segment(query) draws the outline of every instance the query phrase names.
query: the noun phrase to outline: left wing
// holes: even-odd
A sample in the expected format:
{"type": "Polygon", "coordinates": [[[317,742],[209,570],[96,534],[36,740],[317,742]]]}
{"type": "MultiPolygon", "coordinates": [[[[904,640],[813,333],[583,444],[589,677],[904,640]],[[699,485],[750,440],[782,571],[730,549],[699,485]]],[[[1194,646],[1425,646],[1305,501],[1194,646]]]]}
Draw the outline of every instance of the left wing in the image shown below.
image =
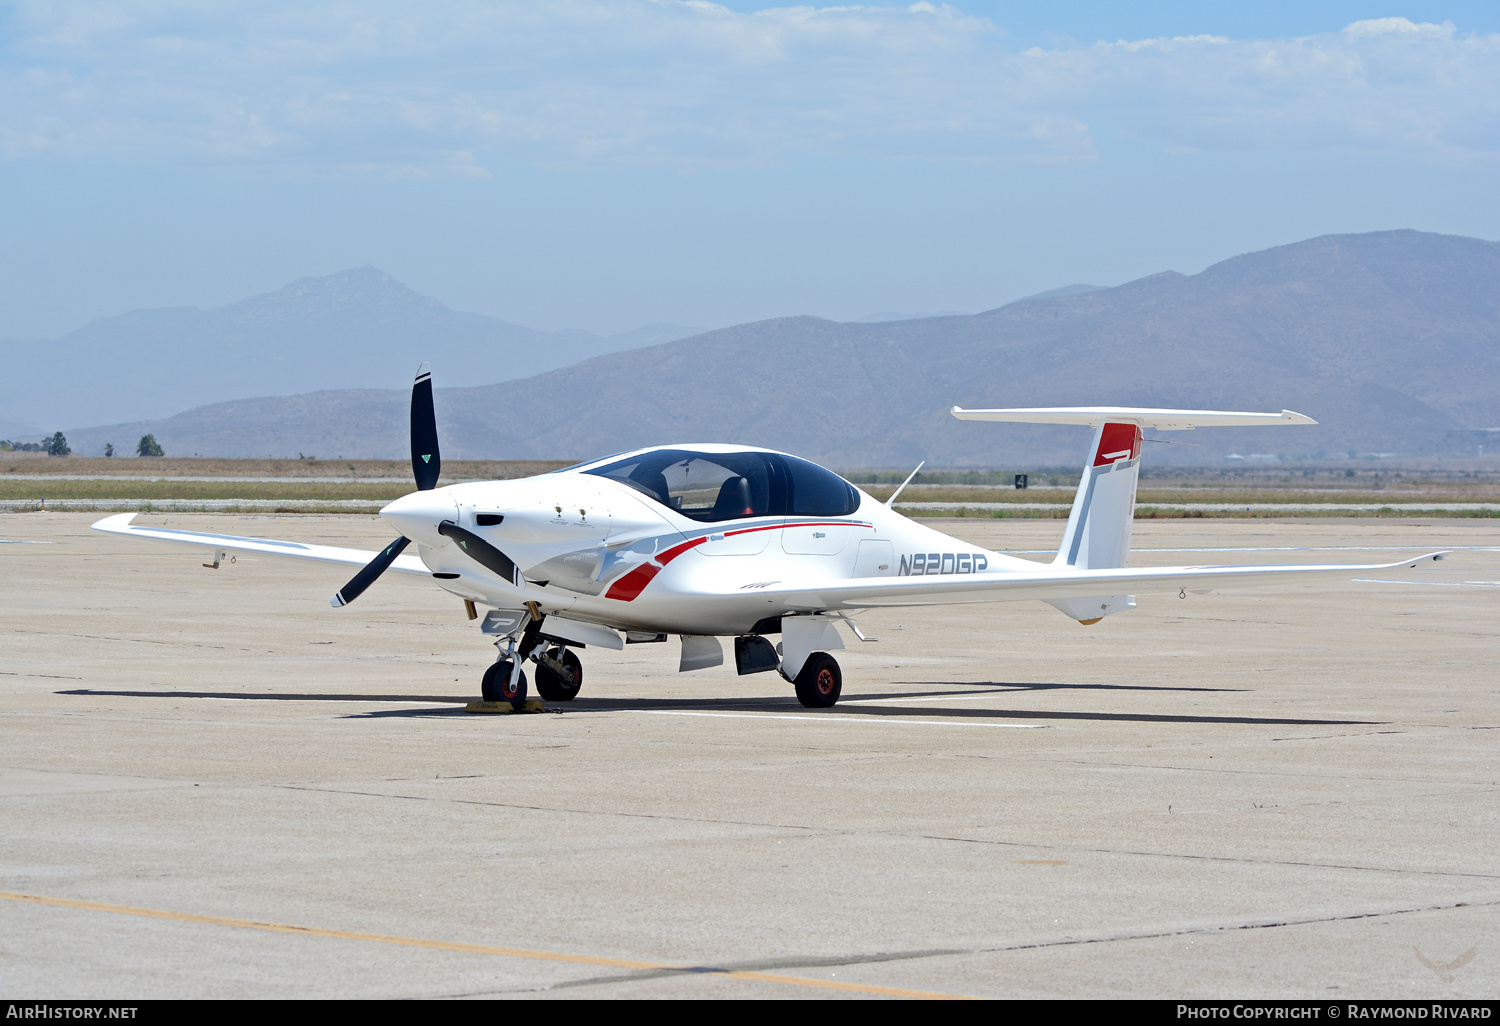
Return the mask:
{"type": "MultiPolygon", "coordinates": [[[[96,530],[201,550],[245,552],[339,564],[364,566],[370,563],[379,553],[372,551],[288,541],[227,535],[135,525],[131,522],[136,513],[125,513],[108,517],[91,525],[96,530]]],[[[395,558],[388,569],[430,576],[431,571],[416,555],[404,554],[395,558]]]]}
{"type": "MultiPolygon", "coordinates": [[[[1264,565],[1061,570],[1038,564],[1038,571],[998,572],[969,575],[918,576],[854,579],[778,588],[779,582],[756,588],[757,593],[790,609],[810,611],[974,602],[1085,597],[1131,593],[1171,592],[1179,589],[1256,584],[1308,576],[1332,576],[1379,571],[1411,569],[1443,559],[1448,552],[1436,552],[1390,564],[1264,565]]],[[[727,594],[746,594],[743,590],[727,594]]]]}

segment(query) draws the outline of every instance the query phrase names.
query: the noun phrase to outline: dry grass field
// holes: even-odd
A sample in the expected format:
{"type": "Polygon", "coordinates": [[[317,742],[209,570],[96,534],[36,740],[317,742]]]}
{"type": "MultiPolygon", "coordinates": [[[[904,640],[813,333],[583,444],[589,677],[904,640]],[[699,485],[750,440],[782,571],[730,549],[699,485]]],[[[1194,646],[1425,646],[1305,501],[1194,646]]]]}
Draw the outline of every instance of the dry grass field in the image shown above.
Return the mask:
{"type": "MultiPolygon", "coordinates": [[[[168,478],[193,477],[270,477],[290,479],[339,478],[411,480],[411,466],[407,460],[257,459],[197,458],[154,458],[50,457],[43,453],[0,452],[0,480],[6,474],[34,475],[143,476],[168,478]]],[[[454,480],[505,479],[529,476],[568,466],[571,461],[561,460],[546,461],[444,460],[444,476],[454,480]]]]}
{"type": "MultiPolygon", "coordinates": [[[[389,501],[414,489],[407,460],[152,458],[57,458],[37,453],[0,453],[0,501],[13,505],[47,502],[91,503],[101,510],[116,502],[127,510],[149,502],[293,502],[306,512],[314,502],[318,511],[367,511],[370,503],[389,501]]],[[[1139,518],[1282,515],[1285,511],[1257,510],[1265,504],[1435,504],[1500,502],[1500,471],[1430,461],[1410,467],[1243,467],[1153,472],[1143,475],[1138,495],[1139,518]],[[1248,510],[1181,510],[1182,504],[1249,506],[1248,510]]],[[[906,511],[911,515],[1047,519],[1066,516],[1077,474],[1045,472],[1032,475],[1032,488],[1013,489],[1010,471],[935,471],[922,474],[902,492],[902,503],[975,504],[975,508],[906,511]],[[1015,510],[983,508],[997,503],[1017,506],[1015,510]],[[1063,508],[1023,508],[1049,503],[1063,508]]],[[[559,469],[568,461],[452,461],[444,462],[443,482],[515,479],[559,469]]],[[[887,500],[905,474],[864,471],[847,475],[876,499],[887,500]]],[[[1412,511],[1376,509],[1357,515],[1400,516],[1412,511]]],[[[1454,516],[1496,516],[1496,510],[1451,511],[1454,516]]],[[[1331,515],[1350,516],[1352,512],[1328,510],[1331,515]]]]}

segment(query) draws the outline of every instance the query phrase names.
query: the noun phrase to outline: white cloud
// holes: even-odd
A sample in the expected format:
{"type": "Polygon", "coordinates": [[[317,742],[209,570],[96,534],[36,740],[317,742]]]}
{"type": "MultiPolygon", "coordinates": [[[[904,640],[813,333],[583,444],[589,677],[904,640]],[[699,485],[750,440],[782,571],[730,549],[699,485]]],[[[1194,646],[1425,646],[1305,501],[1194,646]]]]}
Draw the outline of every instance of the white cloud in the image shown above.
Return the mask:
{"type": "Polygon", "coordinates": [[[103,155],[126,160],[264,165],[323,173],[372,170],[390,175],[485,175],[487,161],[514,159],[567,167],[764,165],[798,154],[1072,163],[1095,160],[1094,134],[1103,129],[1152,140],[1169,150],[1349,147],[1461,158],[1500,154],[1500,36],[1460,35],[1454,27],[1390,18],[1356,22],[1341,32],[1293,39],[1240,41],[1208,36],[1149,39],[1017,52],[994,25],[948,6],[783,8],[744,15],[707,2],[562,0],[537,5],[450,0],[421,4],[125,4],[75,1],[9,7],[0,18],[0,157],[103,155]]]}

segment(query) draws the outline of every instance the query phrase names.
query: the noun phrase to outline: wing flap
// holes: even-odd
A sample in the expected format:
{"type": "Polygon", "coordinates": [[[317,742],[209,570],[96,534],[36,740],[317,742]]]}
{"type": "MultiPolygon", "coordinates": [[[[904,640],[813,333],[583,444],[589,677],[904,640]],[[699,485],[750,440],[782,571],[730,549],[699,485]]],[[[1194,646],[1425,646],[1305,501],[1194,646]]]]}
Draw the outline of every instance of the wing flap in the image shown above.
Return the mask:
{"type": "MultiPolygon", "coordinates": [[[[91,526],[97,530],[200,551],[204,549],[255,553],[264,555],[358,566],[365,566],[379,554],[373,551],[280,540],[238,536],[135,525],[131,523],[136,513],[124,513],[104,518],[91,526]]],[[[391,563],[390,570],[429,576],[431,571],[416,555],[404,554],[391,563]]]]}
{"type": "Polygon", "coordinates": [[[1399,562],[1384,564],[1266,565],[1103,569],[1082,571],[1040,569],[1036,572],[1008,572],[965,575],[860,579],[786,588],[766,588],[761,593],[772,602],[799,611],[1038,599],[1043,600],[1121,594],[1172,592],[1180,589],[1263,584],[1287,579],[1415,569],[1443,559],[1448,552],[1434,552],[1399,562]]]}

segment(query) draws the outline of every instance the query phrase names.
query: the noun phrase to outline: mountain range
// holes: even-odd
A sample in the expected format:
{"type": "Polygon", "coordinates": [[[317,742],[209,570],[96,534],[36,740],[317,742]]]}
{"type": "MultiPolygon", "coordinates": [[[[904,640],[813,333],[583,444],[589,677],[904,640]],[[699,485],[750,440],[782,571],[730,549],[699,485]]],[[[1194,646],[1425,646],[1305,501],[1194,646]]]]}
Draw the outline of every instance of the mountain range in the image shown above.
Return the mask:
{"type": "Polygon", "coordinates": [[[57,339],[1,341],[0,418],[11,426],[98,423],[159,418],[215,401],[328,389],[390,386],[400,368],[413,371],[424,359],[487,383],[526,377],[599,355],[689,336],[701,330],[659,323],[609,337],[578,330],[542,332],[483,315],[457,311],[402,284],[377,268],[365,267],[292,282],[281,289],[208,311],[190,307],[139,310],[96,320],[57,339]]]}
{"type": "MultiPolygon", "coordinates": [[[[978,314],[871,323],[843,323],[806,316],[766,320],[606,355],[499,384],[458,386],[479,376],[473,366],[433,357],[444,452],[471,458],[584,458],[650,444],[720,439],[784,449],[842,468],[910,466],[921,460],[950,467],[1074,464],[1086,442],[1078,429],[955,422],[949,406],[1123,405],[1306,412],[1318,427],[1200,431],[1165,436],[1193,446],[1151,446],[1151,460],[1206,463],[1234,453],[1312,457],[1376,452],[1418,455],[1443,451],[1462,431],[1500,426],[1500,243],[1400,230],[1327,236],[1231,258],[1192,276],[1167,271],[1111,288],[1071,287],[978,314]]],[[[162,419],[67,431],[76,452],[89,452],[154,432],[171,454],[238,455],[402,456],[406,451],[406,388],[326,391],[214,404],[162,419]]],[[[381,365],[384,380],[406,381],[411,355],[381,365]]]]}

